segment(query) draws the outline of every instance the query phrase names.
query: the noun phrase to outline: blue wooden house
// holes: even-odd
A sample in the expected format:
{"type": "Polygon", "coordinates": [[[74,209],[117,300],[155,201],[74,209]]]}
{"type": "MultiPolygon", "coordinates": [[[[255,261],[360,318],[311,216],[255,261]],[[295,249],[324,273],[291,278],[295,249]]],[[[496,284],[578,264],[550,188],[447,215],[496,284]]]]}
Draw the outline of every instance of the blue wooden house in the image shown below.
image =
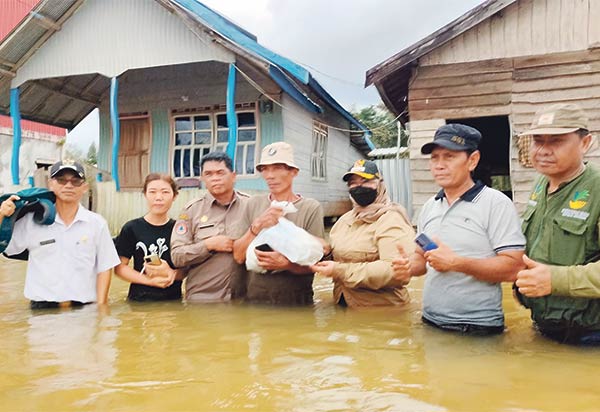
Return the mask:
{"type": "MultiPolygon", "coordinates": [[[[210,150],[226,150],[234,160],[238,176],[236,188],[251,192],[267,190],[255,167],[262,147],[276,141],[286,141],[293,145],[301,171],[295,182],[295,190],[305,196],[316,198],[323,203],[326,215],[339,215],[348,208],[347,190],[339,177],[355,159],[364,157],[373,148],[368,130],[349,114],[302,66],[263,47],[252,34],[196,0],[49,0],[40,2],[0,44],[0,114],[10,114],[17,127],[21,118],[72,129],[96,107],[100,114],[99,169],[106,171],[103,181],[97,183],[96,209],[106,217],[114,231],[124,221],[144,212],[144,204],[140,192],[144,176],[151,171],[171,174],[184,186],[199,187],[199,159],[210,150]]],[[[19,140],[16,126],[13,152],[13,181],[18,183],[19,140]]],[[[181,202],[199,195],[197,190],[182,191],[181,202]]]]}

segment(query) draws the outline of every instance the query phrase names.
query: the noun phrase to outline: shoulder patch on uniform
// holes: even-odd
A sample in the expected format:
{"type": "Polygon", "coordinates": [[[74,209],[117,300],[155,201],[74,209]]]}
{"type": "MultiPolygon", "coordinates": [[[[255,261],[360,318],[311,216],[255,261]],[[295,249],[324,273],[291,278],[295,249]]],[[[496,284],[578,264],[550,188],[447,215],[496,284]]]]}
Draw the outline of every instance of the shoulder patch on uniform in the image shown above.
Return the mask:
{"type": "Polygon", "coordinates": [[[175,231],[175,233],[179,235],[183,235],[187,233],[188,229],[187,224],[184,222],[179,222],[181,223],[177,224],[175,231]]]}

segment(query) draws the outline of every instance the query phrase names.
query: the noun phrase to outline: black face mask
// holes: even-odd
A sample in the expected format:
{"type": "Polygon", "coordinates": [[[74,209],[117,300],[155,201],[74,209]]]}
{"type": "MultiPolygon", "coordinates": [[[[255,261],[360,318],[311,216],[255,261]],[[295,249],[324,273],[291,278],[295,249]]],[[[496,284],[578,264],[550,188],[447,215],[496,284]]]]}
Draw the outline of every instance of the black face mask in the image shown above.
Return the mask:
{"type": "Polygon", "coordinates": [[[357,186],[349,189],[349,193],[353,200],[359,205],[363,207],[370,205],[374,202],[377,196],[377,189],[361,186],[357,186]]]}

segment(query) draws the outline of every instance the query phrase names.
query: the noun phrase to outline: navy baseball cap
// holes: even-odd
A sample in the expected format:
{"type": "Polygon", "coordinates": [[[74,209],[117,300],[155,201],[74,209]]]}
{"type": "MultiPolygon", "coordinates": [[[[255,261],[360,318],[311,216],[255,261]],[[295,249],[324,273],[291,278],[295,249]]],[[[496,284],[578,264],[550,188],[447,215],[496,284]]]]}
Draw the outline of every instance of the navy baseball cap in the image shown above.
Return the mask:
{"type": "Polygon", "coordinates": [[[65,160],[57,162],[51,166],[50,171],[50,177],[53,178],[62,172],[68,170],[73,172],[82,179],[85,179],[85,170],[83,166],[79,163],[74,161],[65,160]]]}
{"type": "Polygon", "coordinates": [[[446,124],[437,129],[435,133],[433,142],[429,142],[421,147],[421,154],[431,154],[435,147],[437,146],[454,151],[466,151],[477,150],[482,137],[481,133],[476,128],[461,124],[446,124]]]}

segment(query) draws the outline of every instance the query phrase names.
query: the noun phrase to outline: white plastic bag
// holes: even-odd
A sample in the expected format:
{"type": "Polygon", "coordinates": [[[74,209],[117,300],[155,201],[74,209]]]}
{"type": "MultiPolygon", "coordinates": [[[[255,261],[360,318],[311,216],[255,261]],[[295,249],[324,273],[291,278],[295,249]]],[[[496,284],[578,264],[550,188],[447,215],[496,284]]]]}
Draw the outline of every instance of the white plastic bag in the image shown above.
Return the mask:
{"type": "MultiPolygon", "coordinates": [[[[258,235],[250,244],[246,252],[246,266],[248,270],[260,273],[266,272],[266,270],[259,266],[255,251],[256,246],[267,244],[274,250],[284,255],[290,262],[305,266],[311,265],[319,261],[323,255],[323,248],[321,242],[315,237],[303,229],[283,217],[281,217],[276,225],[261,231],[258,235]]],[[[284,215],[298,211],[293,204],[288,202],[279,202],[273,201],[271,206],[279,207],[284,211],[284,215]]]]}

